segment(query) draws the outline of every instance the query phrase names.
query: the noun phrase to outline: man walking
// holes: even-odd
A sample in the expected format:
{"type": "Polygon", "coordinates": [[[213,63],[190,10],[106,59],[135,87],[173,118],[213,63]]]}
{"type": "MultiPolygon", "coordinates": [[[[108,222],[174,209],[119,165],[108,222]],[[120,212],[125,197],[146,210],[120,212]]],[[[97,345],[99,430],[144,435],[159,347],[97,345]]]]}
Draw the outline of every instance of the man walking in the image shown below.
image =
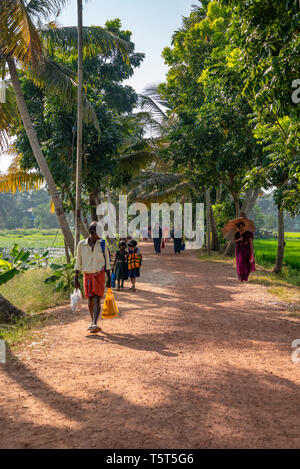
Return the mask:
{"type": "Polygon", "coordinates": [[[161,227],[157,222],[154,227],[153,239],[155,252],[156,254],[160,254],[161,253],[162,235],[162,229],[161,227]]]}
{"type": "Polygon", "coordinates": [[[92,333],[96,333],[101,331],[101,328],[97,324],[99,317],[101,308],[100,305],[100,299],[103,298],[105,289],[105,273],[107,274],[108,278],[106,285],[109,289],[111,286],[111,278],[110,271],[111,269],[109,251],[105,241],[100,239],[97,233],[97,222],[92,222],[89,227],[89,237],[86,239],[79,242],[77,249],[77,256],[75,268],[75,288],[80,288],[78,277],[80,271],[83,272],[84,278],[84,292],[88,300],[89,311],[91,316],[92,321],[88,329],[92,333]]]}

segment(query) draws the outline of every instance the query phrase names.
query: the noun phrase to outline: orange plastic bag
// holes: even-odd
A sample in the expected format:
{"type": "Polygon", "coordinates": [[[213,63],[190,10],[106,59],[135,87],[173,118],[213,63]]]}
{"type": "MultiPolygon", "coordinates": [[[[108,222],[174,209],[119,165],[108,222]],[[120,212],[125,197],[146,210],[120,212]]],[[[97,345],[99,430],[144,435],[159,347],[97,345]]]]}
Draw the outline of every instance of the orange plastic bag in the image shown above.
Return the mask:
{"type": "Polygon", "coordinates": [[[102,318],[114,318],[118,316],[119,312],[118,308],[115,301],[113,293],[111,288],[110,287],[107,291],[104,302],[102,312],[102,318]]]}

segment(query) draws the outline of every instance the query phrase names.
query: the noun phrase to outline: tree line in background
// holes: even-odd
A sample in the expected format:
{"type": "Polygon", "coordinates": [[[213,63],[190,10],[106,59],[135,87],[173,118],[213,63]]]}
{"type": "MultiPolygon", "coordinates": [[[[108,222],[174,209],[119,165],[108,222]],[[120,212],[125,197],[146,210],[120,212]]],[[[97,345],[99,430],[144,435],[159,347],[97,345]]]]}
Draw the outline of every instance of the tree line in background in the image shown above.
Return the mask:
{"type": "Polygon", "coordinates": [[[7,229],[11,230],[18,229],[27,229],[34,228],[45,229],[58,228],[59,226],[56,215],[51,212],[51,198],[46,188],[43,189],[23,192],[18,192],[14,194],[8,193],[0,193],[0,229],[7,229]]]}
{"type": "MultiPolygon", "coordinates": [[[[257,200],[263,189],[272,189],[277,210],[278,252],[275,272],[281,272],[284,252],[284,216],[298,216],[300,206],[299,159],[299,108],[291,99],[293,81],[300,77],[297,56],[299,45],[299,6],[297,2],[286,0],[218,0],[202,0],[182,22],[182,27],[173,34],[171,46],[164,49],[163,57],[169,69],[165,83],[149,87],[139,97],[132,88],[123,83],[142,62],[145,54],[136,52],[129,31],[123,30],[120,20],[108,21],[104,27],[83,28],[83,77],[84,99],[83,113],[82,196],[81,233],[86,236],[88,219],[97,219],[96,206],[103,200],[116,202],[119,193],[128,193],[130,199],[148,204],[152,202],[207,202],[207,227],[212,234],[212,249],[222,249],[221,224],[231,218],[255,212],[257,223],[261,214],[257,200]]],[[[60,28],[53,22],[41,26],[42,22],[66,2],[55,0],[41,3],[17,0],[5,0],[0,6],[0,28],[3,32],[0,44],[1,74],[6,77],[6,104],[1,104],[0,128],[2,149],[8,136],[15,136],[13,147],[17,155],[12,169],[0,179],[0,189],[46,182],[69,250],[74,254],[74,239],[66,213],[75,216],[76,204],[76,151],[77,129],[76,102],[76,74],[78,62],[77,28],[60,28]]],[[[273,211],[265,223],[274,224],[273,211]]],[[[232,243],[225,248],[226,255],[232,253],[232,243]]]]}
{"type": "MultiPolygon", "coordinates": [[[[18,191],[14,194],[10,193],[0,193],[0,229],[5,230],[28,229],[32,228],[45,229],[59,228],[59,226],[56,215],[51,212],[51,198],[46,188],[39,189],[41,190],[23,191],[18,191]]],[[[277,235],[277,207],[273,199],[273,193],[259,197],[253,211],[250,215],[254,219],[257,231],[255,236],[270,236],[277,235]]],[[[226,209],[225,203],[213,206],[217,227],[221,228],[230,216],[234,215],[234,204],[228,200],[226,209]]],[[[286,214],[284,220],[286,231],[291,232],[295,232],[300,231],[300,216],[292,217],[286,214]]],[[[71,227],[74,228],[74,221],[72,216],[68,215],[68,219],[71,227]]],[[[87,222],[91,222],[91,216],[88,214],[87,222]]],[[[220,233],[220,243],[222,240],[220,233]]]]}

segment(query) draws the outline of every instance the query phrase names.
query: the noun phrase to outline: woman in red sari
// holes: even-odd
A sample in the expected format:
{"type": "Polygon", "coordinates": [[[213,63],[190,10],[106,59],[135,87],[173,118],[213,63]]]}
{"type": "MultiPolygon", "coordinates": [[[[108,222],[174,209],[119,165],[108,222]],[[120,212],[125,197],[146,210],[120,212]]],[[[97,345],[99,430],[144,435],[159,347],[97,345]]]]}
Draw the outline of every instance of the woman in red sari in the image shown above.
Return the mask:
{"type": "Polygon", "coordinates": [[[241,222],[237,226],[238,229],[235,235],[234,241],[236,245],[235,253],[236,255],[236,265],[238,277],[241,282],[248,281],[248,278],[251,271],[255,271],[254,249],[253,244],[253,233],[245,230],[245,223],[241,222]]]}

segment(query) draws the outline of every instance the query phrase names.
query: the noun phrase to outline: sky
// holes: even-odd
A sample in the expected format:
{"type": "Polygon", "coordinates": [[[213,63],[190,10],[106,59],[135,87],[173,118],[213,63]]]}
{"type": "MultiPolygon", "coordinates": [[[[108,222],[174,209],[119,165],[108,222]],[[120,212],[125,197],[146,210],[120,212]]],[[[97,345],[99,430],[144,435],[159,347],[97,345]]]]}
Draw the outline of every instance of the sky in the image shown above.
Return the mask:
{"type": "MultiPolygon", "coordinates": [[[[182,16],[187,16],[191,10],[191,4],[199,3],[196,0],[88,0],[84,2],[83,18],[83,22],[85,26],[94,25],[103,26],[108,19],[120,18],[121,20],[123,29],[132,31],[132,42],[135,43],[137,52],[144,52],[146,56],[140,68],[135,70],[134,76],[125,83],[130,84],[137,92],[141,92],[148,84],[158,83],[164,80],[167,68],[164,64],[161,54],[164,47],[170,45],[173,32],[181,26],[181,20],[182,16]]],[[[69,6],[63,9],[58,21],[61,25],[75,25],[77,21],[77,17],[76,0],[69,0],[69,6]]]]}
{"type": "MultiPolygon", "coordinates": [[[[181,26],[181,20],[182,16],[188,16],[191,10],[191,5],[199,3],[196,0],[85,0],[83,10],[83,24],[86,26],[92,25],[103,26],[107,20],[118,18],[121,20],[123,29],[132,31],[132,36],[131,40],[135,43],[136,51],[145,53],[146,57],[139,68],[135,70],[134,76],[124,83],[131,86],[138,92],[142,92],[147,85],[156,84],[164,81],[167,68],[164,63],[161,55],[163,48],[170,45],[173,32],[181,26]]],[[[66,26],[73,26],[77,24],[77,0],[69,0],[68,6],[63,9],[58,19],[58,24],[66,26]]],[[[11,159],[6,155],[0,154],[0,171],[4,172],[8,166],[11,159]]]]}

